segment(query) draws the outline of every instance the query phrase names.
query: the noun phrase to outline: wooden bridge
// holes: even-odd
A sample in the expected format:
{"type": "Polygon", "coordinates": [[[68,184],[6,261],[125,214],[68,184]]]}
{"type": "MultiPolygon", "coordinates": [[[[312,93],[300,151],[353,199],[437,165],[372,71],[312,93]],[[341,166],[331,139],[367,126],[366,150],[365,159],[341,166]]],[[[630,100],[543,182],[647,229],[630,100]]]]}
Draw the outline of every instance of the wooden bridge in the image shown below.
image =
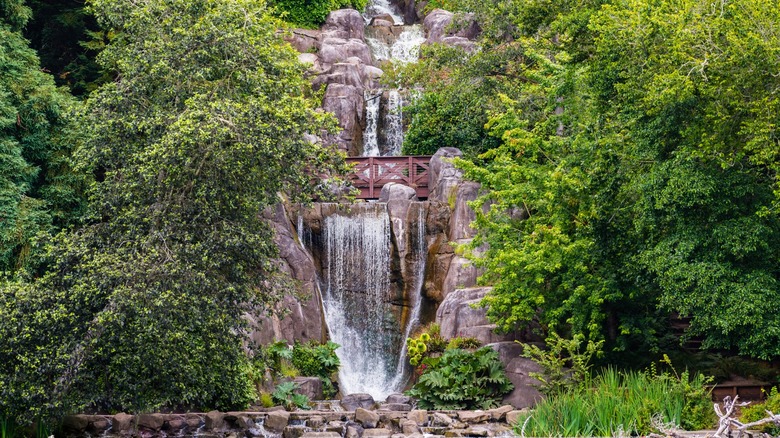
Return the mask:
{"type": "Polygon", "coordinates": [[[357,199],[378,199],[383,185],[392,182],[399,183],[414,188],[419,199],[427,199],[429,193],[428,168],[431,156],[394,156],[392,157],[357,157],[347,158],[347,162],[355,164],[351,178],[352,184],[361,191],[357,199]]]}

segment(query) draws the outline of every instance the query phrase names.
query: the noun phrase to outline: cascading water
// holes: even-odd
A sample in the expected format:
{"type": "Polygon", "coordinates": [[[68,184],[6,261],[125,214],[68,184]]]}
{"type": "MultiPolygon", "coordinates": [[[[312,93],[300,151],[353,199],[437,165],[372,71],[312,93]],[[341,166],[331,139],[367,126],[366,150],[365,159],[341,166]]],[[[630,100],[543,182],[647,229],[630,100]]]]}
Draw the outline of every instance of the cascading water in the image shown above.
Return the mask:
{"type": "Polygon", "coordinates": [[[378,140],[378,128],[381,93],[377,94],[369,90],[364,90],[364,97],[366,104],[366,127],[363,136],[363,156],[380,156],[378,140]]]}
{"type": "Polygon", "coordinates": [[[421,292],[426,261],[425,210],[422,203],[412,203],[409,207],[417,210],[408,241],[410,254],[414,262],[406,267],[412,271],[403,276],[414,280],[407,290],[408,295],[405,309],[393,303],[391,279],[391,258],[392,246],[390,217],[385,203],[366,203],[352,206],[349,213],[334,213],[322,220],[322,297],[324,314],[331,340],[342,346],[336,351],[342,363],[338,374],[342,394],[367,393],[382,401],[389,394],[401,391],[408,379],[405,340],[419,323],[422,304],[421,292]],[[401,328],[399,320],[406,321],[401,328]]]}
{"type": "MultiPolygon", "coordinates": [[[[372,18],[386,14],[392,16],[396,25],[390,29],[380,26],[367,28],[365,41],[371,48],[373,59],[378,62],[387,61],[397,64],[415,63],[419,58],[420,47],[425,40],[423,28],[419,25],[403,25],[403,20],[389,0],[371,0],[363,15],[367,23],[371,22],[372,18]]],[[[366,125],[363,133],[364,143],[363,156],[389,156],[400,155],[404,136],[402,118],[403,99],[400,90],[379,90],[366,91],[366,125]]]]}
{"type": "Polygon", "coordinates": [[[403,101],[399,90],[390,90],[388,94],[388,101],[385,127],[386,131],[386,156],[396,156],[400,155],[404,137],[403,125],[402,121],[403,113],[402,115],[403,101]]]}
{"type": "Polygon", "coordinates": [[[363,14],[364,19],[368,25],[372,18],[384,15],[390,15],[393,19],[395,25],[403,25],[404,21],[403,17],[398,12],[396,8],[391,4],[389,0],[370,0],[363,14]]]}

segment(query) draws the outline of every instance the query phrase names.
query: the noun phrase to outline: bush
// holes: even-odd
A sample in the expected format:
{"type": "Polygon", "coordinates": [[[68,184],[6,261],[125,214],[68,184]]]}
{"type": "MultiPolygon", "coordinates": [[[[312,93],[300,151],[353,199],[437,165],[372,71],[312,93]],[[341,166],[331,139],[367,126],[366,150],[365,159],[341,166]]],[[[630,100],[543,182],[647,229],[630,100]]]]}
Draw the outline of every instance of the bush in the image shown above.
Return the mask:
{"type": "Polygon", "coordinates": [[[286,21],[294,25],[306,27],[317,27],[325,22],[328,14],[333,10],[345,8],[353,8],[361,11],[366,7],[368,0],[273,0],[268,3],[276,8],[277,14],[286,21]]]}
{"type": "Polygon", "coordinates": [[[529,344],[524,345],[523,355],[537,363],[543,369],[542,373],[530,373],[531,377],[535,378],[542,383],[538,388],[540,392],[548,396],[559,394],[574,388],[585,380],[588,374],[589,363],[593,356],[600,353],[603,341],[595,342],[589,340],[583,352],[580,347],[583,341],[583,337],[576,337],[570,340],[565,339],[552,331],[546,342],[547,349],[544,350],[535,345],[529,344]]]}
{"type": "Polygon", "coordinates": [[[288,381],[278,384],[271,396],[274,403],[285,407],[286,410],[292,410],[296,408],[303,409],[309,409],[309,398],[305,395],[296,393],[295,390],[300,386],[294,382],[288,381]]]}
{"type": "MultiPolygon", "coordinates": [[[[760,420],[767,416],[766,411],[769,411],[773,413],[780,413],[780,394],[775,386],[767,393],[767,399],[762,403],[748,406],[742,409],[740,420],[743,423],[748,423],[760,420]]],[[[772,424],[765,424],[765,425],[758,427],[758,429],[773,436],[777,436],[780,435],[780,427],[772,424]]]]}
{"type": "Polygon", "coordinates": [[[296,342],[293,348],[291,357],[292,365],[303,375],[308,376],[319,377],[323,383],[323,394],[325,398],[333,397],[337,392],[333,381],[341,363],[335,352],[339,345],[329,341],[324,344],[319,344],[315,342],[303,343],[296,342]]]}
{"type": "Polygon", "coordinates": [[[496,351],[487,346],[472,353],[459,349],[446,350],[440,358],[427,358],[423,360],[425,370],[411,390],[407,391],[407,395],[417,398],[419,408],[440,410],[453,409],[488,409],[498,406],[503,395],[512,390],[513,386],[506,376],[503,366],[496,351]]]}
{"type": "Polygon", "coordinates": [[[465,349],[476,349],[481,347],[482,343],[478,339],[471,337],[456,337],[451,339],[447,345],[446,349],[458,349],[456,348],[465,349]]]}

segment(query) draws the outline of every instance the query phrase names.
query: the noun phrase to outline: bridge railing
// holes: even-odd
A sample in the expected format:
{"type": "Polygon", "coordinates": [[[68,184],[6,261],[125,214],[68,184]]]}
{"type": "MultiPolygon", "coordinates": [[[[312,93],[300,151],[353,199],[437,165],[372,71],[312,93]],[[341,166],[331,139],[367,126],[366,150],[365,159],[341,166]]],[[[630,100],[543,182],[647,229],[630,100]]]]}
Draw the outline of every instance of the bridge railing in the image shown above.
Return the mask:
{"type": "Polygon", "coordinates": [[[428,182],[430,156],[396,156],[394,157],[357,157],[347,158],[347,163],[354,163],[352,178],[352,184],[360,190],[359,199],[377,199],[384,184],[391,182],[401,183],[415,189],[419,198],[427,198],[429,193],[428,182]]]}

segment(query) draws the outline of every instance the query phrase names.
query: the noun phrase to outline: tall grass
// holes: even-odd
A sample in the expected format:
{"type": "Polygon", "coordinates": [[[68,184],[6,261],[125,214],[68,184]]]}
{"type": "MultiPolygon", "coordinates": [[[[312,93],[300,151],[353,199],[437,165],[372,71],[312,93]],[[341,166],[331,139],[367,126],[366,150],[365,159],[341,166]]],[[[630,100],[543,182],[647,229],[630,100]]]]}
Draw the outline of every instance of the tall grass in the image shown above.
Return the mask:
{"type": "Polygon", "coordinates": [[[577,388],[549,397],[537,404],[534,410],[519,420],[516,432],[529,436],[560,436],[565,437],[588,436],[644,435],[657,431],[653,429],[651,422],[654,416],[666,424],[670,423],[679,426],[683,423],[683,415],[686,410],[686,397],[690,397],[689,391],[685,391],[690,385],[685,375],[686,383],[682,384],[679,377],[665,374],[657,375],[653,372],[638,372],[634,371],[622,372],[609,368],[594,377],[588,377],[584,383],[577,388]]]}

